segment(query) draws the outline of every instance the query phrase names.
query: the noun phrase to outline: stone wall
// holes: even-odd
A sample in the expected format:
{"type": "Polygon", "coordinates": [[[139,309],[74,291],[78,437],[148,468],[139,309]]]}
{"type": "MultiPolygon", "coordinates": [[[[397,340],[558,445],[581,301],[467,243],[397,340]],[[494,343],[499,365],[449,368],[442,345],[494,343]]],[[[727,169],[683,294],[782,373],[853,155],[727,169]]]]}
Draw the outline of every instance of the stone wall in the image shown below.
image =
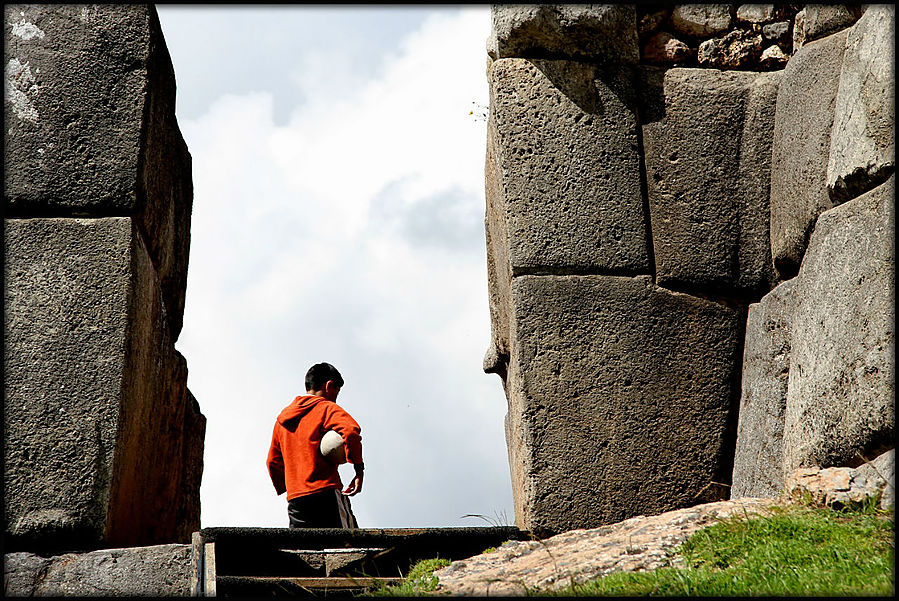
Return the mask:
{"type": "Polygon", "coordinates": [[[199,493],[205,420],[186,386],[187,365],[174,346],[181,328],[185,296],[192,198],[191,158],[175,121],[175,76],[154,7],[146,5],[7,5],[4,10],[6,67],[5,124],[5,349],[4,464],[6,548],[43,551],[185,542],[199,526],[199,493]]]}
{"type": "Polygon", "coordinates": [[[493,30],[487,45],[490,92],[486,168],[486,236],[492,335],[483,368],[501,376],[508,401],[506,428],[517,525],[543,534],[599,525],[725,497],[747,476],[757,491],[783,488],[783,470],[859,451],[876,454],[893,423],[880,397],[892,391],[892,332],[882,329],[892,321],[892,249],[875,223],[891,224],[892,205],[883,204],[887,188],[824,220],[813,238],[815,258],[793,283],[815,218],[833,205],[872,190],[892,174],[892,105],[881,96],[892,83],[891,17],[880,6],[764,5],[495,5],[492,10],[493,30]],[[855,291],[830,254],[854,234],[858,250],[848,255],[867,267],[855,291]],[[836,400],[840,387],[827,387],[852,364],[859,387],[876,391],[843,407],[836,400]],[[799,400],[833,388],[833,400],[826,413],[799,400]],[[833,312],[835,325],[824,338],[812,327],[821,310],[833,312]],[[841,345],[852,345],[832,361],[815,363],[812,358],[841,345]],[[847,411],[858,413],[830,441],[834,422],[847,411]],[[764,473],[746,466],[746,455],[777,468],[764,473]],[[801,311],[784,312],[799,297],[815,300],[801,311]],[[793,361],[816,378],[794,376],[793,361]],[[822,289],[830,286],[832,301],[822,309],[822,289]],[[829,415],[822,425],[798,415],[829,415]],[[803,455],[794,439],[814,442],[803,455]]]}

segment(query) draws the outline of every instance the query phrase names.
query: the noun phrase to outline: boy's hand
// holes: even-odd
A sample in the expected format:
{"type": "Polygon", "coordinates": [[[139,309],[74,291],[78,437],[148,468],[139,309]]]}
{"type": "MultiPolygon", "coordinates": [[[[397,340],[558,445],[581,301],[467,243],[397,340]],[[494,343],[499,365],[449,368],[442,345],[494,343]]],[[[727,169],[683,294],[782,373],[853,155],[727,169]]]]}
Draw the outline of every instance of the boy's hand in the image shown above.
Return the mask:
{"type": "Polygon", "coordinates": [[[361,492],[363,480],[363,469],[356,467],[356,473],[354,477],[347,487],[341,493],[347,496],[353,496],[361,492]]]}

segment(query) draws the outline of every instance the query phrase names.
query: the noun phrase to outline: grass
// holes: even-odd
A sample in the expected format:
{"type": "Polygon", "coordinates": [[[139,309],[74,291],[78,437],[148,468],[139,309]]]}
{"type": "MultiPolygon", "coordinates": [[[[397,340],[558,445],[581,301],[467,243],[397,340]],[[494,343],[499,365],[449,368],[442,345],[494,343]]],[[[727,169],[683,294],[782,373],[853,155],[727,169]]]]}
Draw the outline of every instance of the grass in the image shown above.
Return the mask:
{"type": "Polygon", "coordinates": [[[682,545],[679,552],[686,562],[683,568],[664,568],[649,572],[615,573],[591,582],[552,592],[531,592],[540,596],[824,596],[844,595],[863,596],[892,596],[894,589],[894,514],[881,512],[873,505],[860,509],[837,511],[831,509],[796,506],[778,507],[771,516],[726,520],[696,533],[682,545]]]}
{"type": "Polygon", "coordinates": [[[420,596],[436,589],[438,582],[437,578],[433,575],[433,571],[448,566],[451,562],[447,559],[435,558],[420,561],[413,566],[402,583],[394,586],[383,586],[369,592],[366,596],[395,596],[399,597],[414,596],[420,596]]]}

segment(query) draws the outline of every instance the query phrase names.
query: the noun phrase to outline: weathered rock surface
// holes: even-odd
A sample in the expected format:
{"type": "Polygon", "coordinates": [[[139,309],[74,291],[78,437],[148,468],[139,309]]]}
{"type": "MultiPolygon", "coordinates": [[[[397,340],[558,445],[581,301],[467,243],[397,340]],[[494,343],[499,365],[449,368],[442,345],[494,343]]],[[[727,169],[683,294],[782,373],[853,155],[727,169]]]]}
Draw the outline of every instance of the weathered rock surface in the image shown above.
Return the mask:
{"type": "Polygon", "coordinates": [[[874,459],[856,468],[857,472],[869,481],[877,480],[877,478],[884,480],[887,484],[883,487],[880,506],[883,510],[895,507],[895,450],[891,449],[874,459]]]}
{"type": "Polygon", "coordinates": [[[655,515],[634,517],[619,523],[588,530],[575,530],[538,541],[509,541],[493,552],[454,562],[447,567],[433,572],[438,579],[437,594],[460,596],[498,596],[521,595],[538,590],[554,590],[589,581],[614,572],[650,570],[671,565],[681,565],[680,558],[674,555],[676,548],[697,531],[724,519],[765,514],[773,503],[772,499],[742,499],[738,501],[721,501],[655,515]]]}
{"type": "Polygon", "coordinates": [[[635,8],[633,4],[606,5],[600,4],[576,5],[561,4],[521,5],[512,4],[508,5],[492,5],[492,30],[487,47],[488,53],[493,59],[519,57],[530,58],[566,58],[623,64],[632,64],[638,62],[639,54],[635,8]]]}
{"type": "Polygon", "coordinates": [[[660,285],[739,293],[766,291],[773,276],[768,239],[769,220],[768,193],[771,142],[774,125],[772,106],[775,100],[780,73],[758,73],[676,68],[665,72],[663,80],[644,77],[644,97],[664,106],[646,106],[643,133],[648,192],[657,275],[660,285]]]}
{"type": "Polygon", "coordinates": [[[799,467],[856,466],[892,446],[894,434],[894,293],[895,289],[894,182],[892,178],[873,191],[821,214],[818,219],[794,289],[795,301],[791,337],[791,348],[784,441],[784,474],[799,467]]]}
{"type": "Polygon", "coordinates": [[[696,36],[705,36],[719,33],[729,29],[732,21],[731,16],[731,7],[727,4],[683,4],[675,6],[672,13],[672,21],[676,29],[680,32],[696,36]]]}
{"type": "Polygon", "coordinates": [[[827,184],[835,203],[844,202],[875,187],[884,181],[894,172],[895,133],[894,110],[895,82],[895,5],[872,5],[848,32],[840,75],[827,171],[827,184]]]}
{"type": "Polygon", "coordinates": [[[184,544],[153,546],[102,550],[79,554],[73,553],[56,556],[44,557],[24,552],[11,553],[4,556],[5,595],[17,597],[107,597],[190,597],[191,546],[184,544]]]}
{"type": "Polygon", "coordinates": [[[790,338],[795,280],[790,280],[778,286],[757,303],[749,306],[743,359],[742,388],[731,494],[731,498],[754,497],[776,497],[783,491],[784,477],[782,472],[783,454],[783,437],[790,355],[790,338]]]}
{"type": "Polygon", "coordinates": [[[493,166],[490,203],[505,217],[506,232],[498,232],[494,243],[508,245],[508,259],[512,274],[565,271],[631,273],[650,273],[640,180],[640,165],[634,98],[629,71],[607,72],[589,64],[565,61],[505,59],[494,62],[490,68],[491,113],[488,125],[493,166]]]}
{"type": "Polygon", "coordinates": [[[810,501],[817,504],[836,508],[853,507],[860,507],[869,499],[873,498],[883,510],[894,506],[895,491],[894,486],[894,451],[891,450],[857,469],[848,467],[812,468],[798,468],[786,479],[785,492],[790,498],[797,501],[810,501]]]}
{"type": "Polygon", "coordinates": [[[715,484],[728,481],[732,468],[727,429],[737,417],[732,413],[736,369],[742,329],[738,312],[719,304],[655,287],[649,275],[635,278],[604,276],[521,276],[512,281],[513,326],[509,374],[506,387],[509,403],[507,429],[517,526],[536,532],[552,533],[616,522],[640,513],[653,513],[721,498],[715,484]]]}
{"type": "Polygon", "coordinates": [[[793,51],[796,51],[806,44],[810,42],[834,33],[850,26],[861,16],[860,6],[838,5],[808,4],[796,14],[794,25],[793,40],[793,51]]]}
{"type": "Polygon", "coordinates": [[[736,12],[736,16],[739,21],[758,24],[768,23],[773,20],[775,13],[774,4],[745,4],[739,6],[736,12]]]}
{"type": "Polygon", "coordinates": [[[651,34],[657,31],[662,24],[668,19],[670,11],[671,10],[665,9],[647,13],[639,17],[638,32],[641,36],[651,34]]]}
{"type": "Polygon", "coordinates": [[[841,32],[807,45],[794,55],[784,70],[777,95],[771,164],[770,189],[770,243],[775,266],[782,279],[792,278],[797,273],[816,218],[823,211],[833,206],[826,185],[827,168],[837,91],[847,32],[841,32]]]}
{"type": "Polygon", "coordinates": [[[790,58],[782,51],[780,47],[776,45],[772,45],[764,50],[761,55],[759,62],[764,67],[779,67],[785,65],[790,58]]]}
{"type": "Polygon", "coordinates": [[[173,69],[153,5],[88,6],[84,5],[7,5],[4,10],[6,67],[5,154],[6,174],[4,193],[6,216],[32,217],[131,216],[138,220],[146,232],[146,243],[161,280],[172,338],[176,339],[181,328],[185,294],[192,198],[190,155],[179,132],[175,116],[175,83],[173,69]]]}
{"type": "Polygon", "coordinates": [[[739,30],[734,30],[722,37],[704,41],[699,46],[697,54],[697,61],[701,66],[725,69],[737,69],[744,68],[751,64],[758,62],[762,52],[763,44],[761,34],[739,30]]]}
{"type": "Polygon", "coordinates": [[[180,529],[197,529],[200,523],[176,523],[175,506],[184,493],[180,469],[185,434],[184,417],[186,370],[183,358],[174,351],[165,322],[161,288],[136,223],[125,217],[97,219],[50,218],[5,220],[6,331],[5,340],[5,508],[7,547],[74,549],[112,541],[123,545],[174,541],[180,529]]]}
{"type": "Polygon", "coordinates": [[[786,37],[790,30],[791,23],[787,21],[781,21],[779,22],[769,24],[762,27],[762,31],[763,37],[767,40],[775,42],[781,42],[786,40],[786,37]]]}
{"type": "Polygon", "coordinates": [[[667,32],[660,32],[654,36],[649,40],[644,48],[644,53],[643,58],[648,62],[658,64],[683,62],[692,56],[692,52],[688,45],[677,39],[667,32]]]}

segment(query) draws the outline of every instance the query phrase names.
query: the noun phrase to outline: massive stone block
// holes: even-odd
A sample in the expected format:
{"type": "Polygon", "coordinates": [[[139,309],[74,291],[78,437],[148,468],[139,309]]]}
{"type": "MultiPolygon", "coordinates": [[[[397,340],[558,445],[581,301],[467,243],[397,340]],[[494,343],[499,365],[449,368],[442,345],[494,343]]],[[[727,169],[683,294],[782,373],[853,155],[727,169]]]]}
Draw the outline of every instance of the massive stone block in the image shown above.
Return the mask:
{"type": "Polygon", "coordinates": [[[506,222],[499,243],[508,244],[508,260],[512,274],[566,271],[632,273],[649,273],[649,263],[641,192],[637,129],[629,71],[605,72],[592,65],[577,62],[505,59],[494,62],[490,69],[491,113],[488,127],[492,148],[493,203],[506,222]]]}
{"type": "Polygon", "coordinates": [[[792,57],[784,70],[777,96],[771,166],[770,203],[770,227],[771,249],[775,267],[783,279],[791,278],[797,273],[816,218],[823,211],[833,206],[826,185],[827,166],[831,143],[831,135],[840,71],[847,33],[843,31],[806,45],[792,57]]]}
{"type": "Polygon", "coordinates": [[[566,61],[503,59],[494,62],[490,68],[491,110],[488,126],[486,173],[487,208],[486,219],[490,300],[494,339],[485,359],[485,370],[503,374],[508,355],[509,287],[512,276],[524,273],[598,273],[634,274],[651,272],[641,189],[638,136],[632,86],[627,71],[607,72],[593,65],[566,61]]]}
{"type": "Polygon", "coordinates": [[[566,58],[623,64],[638,63],[639,53],[635,5],[630,4],[612,5],[596,5],[541,4],[537,5],[492,5],[492,30],[487,45],[488,54],[494,59],[515,57],[538,58],[566,58]]]}
{"type": "Polygon", "coordinates": [[[177,505],[185,495],[192,499],[195,491],[182,489],[181,465],[186,437],[196,453],[198,421],[191,410],[192,423],[185,429],[186,364],[174,350],[165,320],[161,288],[137,223],[129,218],[37,218],[5,220],[5,357],[4,465],[6,536],[10,548],[80,549],[105,544],[133,545],[181,540],[185,527],[198,528],[200,523],[178,523],[177,505]]]}
{"type": "Polygon", "coordinates": [[[663,79],[651,69],[642,77],[645,98],[643,135],[652,236],[659,285],[732,294],[767,292],[773,273],[768,240],[769,218],[768,200],[771,139],[774,127],[773,109],[781,72],[759,73],[677,68],[665,71],[663,79]]]}
{"type": "Polygon", "coordinates": [[[184,305],[192,198],[190,155],[178,129],[175,114],[175,76],[153,5],[7,5],[5,9],[6,97],[4,116],[6,125],[4,198],[8,216],[90,216],[94,217],[131,216],[138,220],[160,279],[166,303],[167,322],[174,339],[180,333],[184,305]]]}
{"type": "Polygon", "coordinates": [[[755,304],[749,305],[743,358],[742,387],[731,494],[731,498],[752,497],[776,497],[782,492],[784,483],[782,450],[790,356],[790,335],[792,319],[794,279],[781,284],[755,304]]]}
{"type": "Polygon", "coordinates": [[[5,594],[16,597],[190,597],[191,563],[191,545],[172,544],[145,547],[110,549],[45,557],[23,552],[6,554],[4,559],[5,594]]]}
{"type": "Polygon", "coordinates": [[[894,111],[895,81],[895,5],[873,5],[868,7],[861,19],[848,31],[840,76],[827,170],[827,185],[835,202],[843,202],[877,186],[884,181],[894,172],[895,134],[894,111]]]}
{"type": "Polygon", "coordinates": [[[740,313],[723,305],[655,287],[649,276],[521,276],[513,279],[511,290],[513,317],[510,363],[507,385],[509,408],[507,427],[517,526],[541,532],[557,532],[574,528],[590,528],[641,514],[661,512],[714,498],[715,484],[728,481],[732,467],[728,441],[737,362],[742,331],[740,313]]]}
{"type": "Polygon", "coordinates": [[[894,205],[895,177],[885,183],[862,196],[823,213],[819,216],[797,279],[791,339],[791,351],[784,437],[784,473],[788,474],[798,467],[858,466],[894,445],[895,344],[894,339],[895,249],[894,233],[895,211],[894,205]]]}

